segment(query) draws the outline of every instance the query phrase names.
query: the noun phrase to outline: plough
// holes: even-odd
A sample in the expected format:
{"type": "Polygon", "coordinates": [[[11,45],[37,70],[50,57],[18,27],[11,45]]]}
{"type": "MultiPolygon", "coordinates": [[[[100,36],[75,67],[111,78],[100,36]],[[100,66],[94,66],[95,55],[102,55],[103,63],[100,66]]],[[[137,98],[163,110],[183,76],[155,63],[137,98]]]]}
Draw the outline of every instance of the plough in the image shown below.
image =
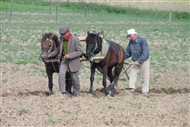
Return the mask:
{"type": "MultiPolygon", "coordinates": [[[[127,71],[133,64],[134,66],[134,63],[124,63],[123,68],[123,70],[120,75],[119,78],[124,74],[126,74],[126,75],[129,81],[129,75],[128,77],[127,71]],[[129,66],[126,68],[124,66],[126,64],[129,66]]],[[[81,63],[83,61],[90,61],[90,62],[103,60],[104,58],[104,56],[95,56],[93,57],[89,60],[88,60],[85,58],[80,58],[81,63]]],[[[54,63],[58,62],[58,58],[56,59],[51,59],[46,61],[46,63],[54,63]]],[[[85,41],[86,39],[86,37],[78,37],[80,41],[85,41]]]]}
{"type": "MultiPolygon", "coordinates": [[[[119,78],[120,78],[124,73],[127,77],[129,81],[129,75],[128,77],[127,70],[133,65],[135,64],[133,63],[124,63],[123,68],[123,70],[120,75],[119,78]],[[124,65],[128,65],[127,69],[126,67],[125,69],[124,65]]],[[[100,61],[98,60],[102,60],[105,58],[102,56],[98,56],[96,57],[97,56],[93,57],[89,60],[88,60],[85,58],[80,58],[81,63],[83,61],[91,61],[92,62],[97,60],[100,61]]],[[[49,59],[51,60],[47,60],[46,63],[54,63],[58,62],[58,59],[49,59]]]]}

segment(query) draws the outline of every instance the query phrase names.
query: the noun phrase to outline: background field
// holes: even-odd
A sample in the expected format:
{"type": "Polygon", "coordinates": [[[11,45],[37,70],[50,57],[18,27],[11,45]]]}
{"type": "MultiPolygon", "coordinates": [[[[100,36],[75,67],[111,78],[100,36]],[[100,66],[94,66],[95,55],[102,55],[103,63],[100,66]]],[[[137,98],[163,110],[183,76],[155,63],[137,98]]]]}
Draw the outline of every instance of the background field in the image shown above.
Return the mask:
{"type": "MultiPolygon", "coordinates": [[[[156,13],[159,15],[151,16],[139,16],[135,13],[130,15],[101,12],[97,13],[89,10],[85,11],[58,7],[57,13],[54,5],[49,12],[50,6],[41,6],[23,5],[7,3],[8,10],[5,8],[6,3],[2,2],[1,11],[0,16],[1,28],[1,74],[1,121],[1,126],[45,126],[49,125],[62,126],[130,126],[189,126],[190,89],[189,70],[190,61],[189,52],[190,45],[189,21],[188,19],[179,19],[173,18],[169,23],[169,10],[167,18],[159,17],[162,9],[156,13]],[[126,48],[127,44],[129,40],[125,38],[127,29],[135,28],[139,35],[146,38],[149,45],[151,56],[150,81],[150,96],[147,98],[140,96],[140,90],[141,84],[139,76],[137,84],[138,88],[136,93],[132,95],[127,93],[125,89],[128,84],[125,74],[120,79],[118,85],[120,92],[113,98],[106,97],[99,91],[102,87],[102,77],[97,75],[94,83],[95,91],[94,96],[90,97],[86,93],[89,88],[89,84],[90,70],[83,66],[80,71],[80,75],[82,95],[80,98],[68,97],[64,97],[59,94],[57,78],[57,74],[54,74],[54,88],[55,94],[47,98],[44,92],[48,91],[47,80],[44,64],[38,59],[41,52],[40,41],[42,34],[46,32],[52,32],[58,35],[58,29],[64,25],[69,26],[71,32],[79,36],[85,36],[87,30],[91,31],[94,27],[99,31],[104,30],[106,38],[114,41],[126,48]]],[[[85,66],[89,66],[89,62],[82,62],[85,66]]],[[[84,49],[85,51],[85,43],[81,42],[84,49]]],[[[125,61],[131,63],[131,58],[125,61]]],[[[186,11],[186,4],[183,11],[186,11]]],[[[142,6],[145,3],[141,1],[142,6]]]]}

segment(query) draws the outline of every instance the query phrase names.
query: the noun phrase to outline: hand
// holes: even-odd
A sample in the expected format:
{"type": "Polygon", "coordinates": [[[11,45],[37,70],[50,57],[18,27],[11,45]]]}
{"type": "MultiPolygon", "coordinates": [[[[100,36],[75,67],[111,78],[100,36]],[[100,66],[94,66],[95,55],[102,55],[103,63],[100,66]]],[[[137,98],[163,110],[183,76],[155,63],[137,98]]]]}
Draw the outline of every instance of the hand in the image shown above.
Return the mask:
{"type": "Polygon", "coordinates": [[[50,58],[51,56],[49,53],[47,57],[50,58]]]}
{"type": "Polygon", "coordinates": [[[69,54],[67,54],[63,57],[66,59],[70,59],[70,58],[69,54]]]}
{"type": "Polygon", "coordinates": [[[134,64],[137,66],[140,66],[140,63],[137,61],[136,60],[134,64]]]}
{"type": "Polygon", "coordinates": [[[59,55],[58,53],[58,60],[61,56],[60,53],[59,55]]]}

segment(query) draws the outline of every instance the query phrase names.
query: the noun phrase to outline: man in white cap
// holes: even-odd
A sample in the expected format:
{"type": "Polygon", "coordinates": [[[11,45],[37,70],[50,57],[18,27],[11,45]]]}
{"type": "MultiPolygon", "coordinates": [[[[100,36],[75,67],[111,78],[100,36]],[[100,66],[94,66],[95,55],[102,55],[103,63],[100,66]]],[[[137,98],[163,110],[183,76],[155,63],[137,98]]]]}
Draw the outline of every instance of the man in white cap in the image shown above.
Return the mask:
{"type": "Polygon", "coordinates": [[[139,70],[140,69],[142,81],[142,95],[147,96],[149,91],[149,72],[150,60],[150,56],[148,44],[146,40],[142,37],[137,35],[137,32],[134,30],[136,29],[130,29],[127,31],[127,35],[126,38],[130,38],[130,40],[127,47],[125,51],[125,60],[130,57],[132,57],[133,62],[134,60],[134,65],[130,68],[129,81],[129,86],[128,91],[131,92],[135,92],[135,87],[137,76],[137,74],[139,70]]]}
{"type": "Polygon", "coordinates": [[[79,70],[81,66],[80,57],[82,55],[83,51],[80,41],[77,37],[71,34],[68,27],[66,26],[64,26],[59,29],[60,37],[60,46],[54,51],[47,56],[49,57],[58,56],[56,55],[60,54],[60,63],[59,74],[58,79],[59,77],[59,83],[60,91],[63,95],[66,94],[67,94],[66,89],[66,82],[65,84],[66,78],[66,72],[69,70],[70,75],[72,80],[73,90],[73,92],[76,97],[80,96],[80,83],[78,75],[79,75],[79,70]]]}

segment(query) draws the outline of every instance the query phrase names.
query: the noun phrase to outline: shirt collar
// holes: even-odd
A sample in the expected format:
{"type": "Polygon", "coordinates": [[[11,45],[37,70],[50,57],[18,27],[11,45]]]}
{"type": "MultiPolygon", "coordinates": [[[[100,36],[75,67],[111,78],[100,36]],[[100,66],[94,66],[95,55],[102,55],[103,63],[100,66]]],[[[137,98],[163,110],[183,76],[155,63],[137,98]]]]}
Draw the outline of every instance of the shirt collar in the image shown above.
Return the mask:
{"type": "Polygon", "coordinates": [[[137,37],[135,41],[133,42],[138,42],[139,38],[137,34],[137,37]]]}

